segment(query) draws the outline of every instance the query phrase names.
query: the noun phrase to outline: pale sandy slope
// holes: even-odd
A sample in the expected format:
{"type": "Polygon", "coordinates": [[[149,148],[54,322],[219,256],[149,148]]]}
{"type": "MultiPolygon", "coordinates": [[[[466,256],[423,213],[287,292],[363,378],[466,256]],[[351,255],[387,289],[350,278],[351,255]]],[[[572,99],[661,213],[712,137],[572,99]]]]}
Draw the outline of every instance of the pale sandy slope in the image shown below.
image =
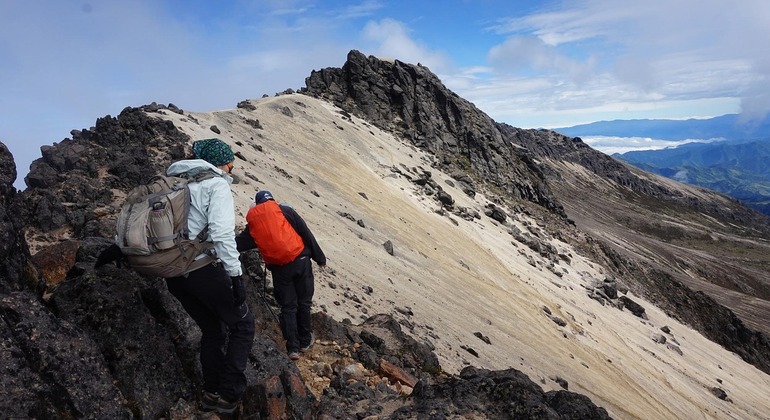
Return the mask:
{"type": "MultiPolygon", "coordinates": [[[[545,268],[549,262],[514,240],[505,227],[484,216],[473,222],[438,214],[439,203],[390,168],[426,170],[462,205],[482,212],[487,202],[481,194],[472,199],[446,182],[450,177],[431,168],[430,157],[361,120],[347,118],[333,105],[301,95],[288,95],[251,101],[257,108],[254,112],[241,109],[180,115],[169,112],[162,114],[194,139],[220,136],[248,161],[237,160],[236,171],[243,181],[233,186],[239,221],[245,214],[257,189],[270,189],[278,201],[290,203],[308,222],[328,257],[331,273],[318,273],[315,306],[339,320],[348,318],[357,323],[374,313],[388,313],[412,323],[414,336],[432,341],[445,371],[457,372],[467,364],[490,369],[517,368],[548,389],[560,389],[553,379],[556,375],[569,381],[569,390],[585,394],[616,418],[671,419],[726,418],[770,418],[770,377],[685,326],[669,318],[640,297],[630,296],[648,310],[648,322],[588,298],[585,288],[604,277],[601,268],[577,255],[567,244],[551,239],[551,244],[573,258],[556,266],[562,277],[545,268]],[[682,356],[651,339],[666,325],[683,352],[682,356]],[[545,305],[568,325],[559,327],[542,311],[545,305]],[[724,389],[732,402],[720,400],[709,391],[712,386],[724,389]],[[395,256],[388,255],[382,244],[389,239],[394,244],[395,256]],[[253,129],[245,119],[258,119],[263,129],[253,129]],[[364,222],[365,228],[339,214],[344,213],[364,222]],[[475,331],[489,337],[490,345],[473,335],[475,331]],[[218,136],[208,128],[214,124],[222,131],[218,136]],[[478,353],[477,358],[460,346],[470,347],[478,353]]],[[[524,231],[538,226],[521,213],[511,222],[524,231]]]]}

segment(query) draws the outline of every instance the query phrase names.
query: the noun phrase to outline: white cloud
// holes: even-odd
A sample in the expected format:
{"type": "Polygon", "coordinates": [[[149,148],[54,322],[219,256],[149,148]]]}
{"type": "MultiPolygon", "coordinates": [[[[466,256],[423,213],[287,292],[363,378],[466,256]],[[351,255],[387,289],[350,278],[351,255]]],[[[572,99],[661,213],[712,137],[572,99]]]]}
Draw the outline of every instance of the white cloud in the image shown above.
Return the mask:
{"type": "Polygon", "coordinates": [[[435,73],[439,73],[449,65],[449,61],[444,54],[435,52],[413,40],[410,36],[410,32],[407,26],[395,19],[384,19],[377,21],[369,21],[365,26],[362,33],[363,39],[371,45],[372,54],[383,57],[394,58],[407,63],[420,64],[426,66],[435,73]]]}
{"type": "Polygon", "coordinates": [[[607,9],[598,11],[574,1],[562,8],[545,10],[522,17],[501,18],[498,24],[490,28],[500,34],[519,34],[526,33],[537,37],[545,44],[551,46],[558,46],[562,44],[575,42],[607,35],[605,26],[605,22],[619,18],[607,9]]]}
{"type": "Polygon", "coordinates": [[[340,10],[334,12],[336,19],[341,19],[345,20],[364,17],[372,16],[374,13],[383,8],[383,4],[381,2],[368,0],[357,4],[349,5],[340,10]]]}
{"type": "Polygon", "coordinates": [[[499,45],[492,48],[488,55],[489,60],[499,73],[506,73],[519,70],[526,74],[530,73],[537,74],[561,74],[569,77],[570,81],[580,83],[586,80],[594,70],[595,63],[593,57],[587,57],[583,60],[576,60],[568,57],[551,46],[536,38],[530,37],[511,37],[499,45]]]}
{"type": "Polygon", "coordinates": [[[641,108],[650,103],[671,108],[667,103],[693,102],[700,100],[730,99],[741,104],[745,112],[761,116],[770,109],[770,96],[762,93],[770,91],[770,82],[766,76],[770,52],[764,45],[770,21],[770,2],[755,0],[727,3],[718,0],[686,1],[653,0],[645,2],[620,2],[613,0],[578,0],[562,2],[529,15],[504,18],[491,30],[509,37],[490,49],[489,60],[495,72],[492,76],[503,83],[513,75],[539,78],[548,75],[551,83],[544,93],[530,99],[539,100],[539,108],[557,110],[561,107],[574,107],[576,113],[622,102],[627,104],[617,110],[641,108]]]}
{"type": "Polygon", "coordinates": [[[621,56],[616,59],[610,73],[620,82],[628,84],[633,86],[637,86],[644,91],[651,91],[660,87],[661,82],[661,78],[657,73],[652,64],[648,61],[632,56],[621,56]]]}

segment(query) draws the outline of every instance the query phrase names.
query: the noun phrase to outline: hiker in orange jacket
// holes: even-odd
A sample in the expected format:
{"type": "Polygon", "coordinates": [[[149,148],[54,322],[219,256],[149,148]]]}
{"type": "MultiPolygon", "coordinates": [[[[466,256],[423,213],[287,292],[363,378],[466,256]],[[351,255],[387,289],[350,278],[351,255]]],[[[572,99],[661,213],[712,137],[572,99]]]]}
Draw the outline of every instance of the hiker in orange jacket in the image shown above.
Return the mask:
{"type": "Polygon", "coordinates": [[[255,204],[246,215],[247,227],[235,238],[240,252],[255,248],[258,248],[273,279],[274,295],[281,308],[280,315],[280,324],[283,336],[286,341],[286,348],[290,358],[296,360],[313,345],[314,339],[311,325],[310,312],[314,290],[314,280],[311,259],[315,261],[322,270],[326,264],[326,258],[315,238],[303,219],[290,206],[276,203],[271,193],[263,190],[258,192],[255,197],[255,204]]]}

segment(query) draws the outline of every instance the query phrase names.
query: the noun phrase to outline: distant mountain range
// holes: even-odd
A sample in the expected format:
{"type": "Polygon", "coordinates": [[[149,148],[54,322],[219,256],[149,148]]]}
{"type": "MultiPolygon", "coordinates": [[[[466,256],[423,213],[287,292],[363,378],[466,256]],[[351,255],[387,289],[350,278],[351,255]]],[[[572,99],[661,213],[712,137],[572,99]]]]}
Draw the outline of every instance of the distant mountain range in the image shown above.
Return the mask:
{"type": "Polygon", "coordinates": [[[584,136],[648,137],[657,139],[672,140],[703,139],[722,139],[734,142],[742,142],[770,138],[770,115],[761,120],[745,121],[737,114],[727,114],[722,116],[706,119],[688,119],[684,120],[650,119],[602,121],[586,124],[552,129],[562,134],[575,137],[584,136]]]}
{"type": "Polygon", "coordinates": [[[770,215],[770,118],[744,124],[739,115],[730,114],[708,119],[668,120],[626,120],[604,121],[553,130],[569,136],[588,136],[645,137],[668,140],[705,139],[718,140],[706,143],[687,143],[677,147],[658,150],[632,151],[612,156],[647,171],[659,174],[685,183],[705,187],[731,196],[760,212],[770,215]]]}

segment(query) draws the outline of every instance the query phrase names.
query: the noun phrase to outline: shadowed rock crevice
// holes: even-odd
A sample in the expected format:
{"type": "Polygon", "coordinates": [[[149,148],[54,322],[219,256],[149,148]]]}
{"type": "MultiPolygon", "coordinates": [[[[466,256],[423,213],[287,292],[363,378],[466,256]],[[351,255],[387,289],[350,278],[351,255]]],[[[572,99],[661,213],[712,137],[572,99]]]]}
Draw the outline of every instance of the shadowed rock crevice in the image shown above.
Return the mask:
{"type": "Polygon", "coordinates": [[[22,197],[13,186],[17,176],[15,163],[12,154],[4,144],[0,142],[0,262],[0,279],[0,293],[6,293],[16,290],[31,289],[41,293],[43,285],[36,271],[30,263],[30,255],[26,240],[23,233],[25,222],[22,216],[25,208],[22,197]]]}

